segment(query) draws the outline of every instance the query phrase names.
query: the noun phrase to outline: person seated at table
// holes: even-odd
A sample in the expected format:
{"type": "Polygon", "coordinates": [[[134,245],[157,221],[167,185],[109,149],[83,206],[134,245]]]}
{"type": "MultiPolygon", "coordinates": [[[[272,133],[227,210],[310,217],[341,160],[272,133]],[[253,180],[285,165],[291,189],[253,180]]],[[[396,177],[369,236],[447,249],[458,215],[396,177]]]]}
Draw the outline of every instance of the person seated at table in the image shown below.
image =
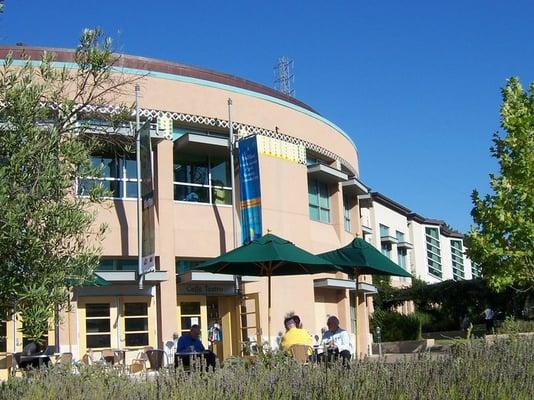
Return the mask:
{"type": "MultiPolygon", "coordinates": [[[[313,354],[313,345],[312,338],[308,332],[304,329],[298,327],[297,322],[295,322],[295,316],[290,316],[292,317],[285,318],[284,323],[285,329],[286,327],[286,332],[283,336],[280,343],[281,348],[285,351],[288,352],[292,345],[305,345],[309,346],[309,355],[313,354]]],[[[300,325],[300,318],[297,318],[300,325]]]]}
{"type": "Polygon", "coordinates": [[[42,345],[36,342],[34,342],[32,341],[25,345],[23,349],[23,354],[26,355],[34,355],[42,351],[42,345]]]}
{"type": "Polygon", "coordinates": [[[303,327],[302,323],[299,316],[297,315],[292,315],[291,317],[294,321],[296,325],[297,328],[302,329],[303,327]]]}
{"type": "Polygon", "coordinates": [[[328,360],[331,361],[340,357],[343,359],[343,364],[346,364],[351,358],[351,341],[348,332],[339,327],[339,319],[335,316],[330,316],[327,321],[328,330],[323,335],[319,349],[320,352],[319,357],[319,361],[324,361],[328,356],[328,360]],[[324,350],[326,347],[326,355],[324,350]]]}
{"type": "Polygon", "coordinates": [[[50,361],[49,354],[43,353],[43,347],[40,343],[36,342],[30,342],[24,346],[22,353],[22,357],[20,362],[18,363],[18,367],[21,369],[35,368],[36,369],[40,368],[43,365],[47,367],[50,361]]]}
{"type": "Polygon", "coordinates": [[[190,358],[195,352],[202,354],[206,361],[208,366],[215,368],[215,354],[210,351],[206,351],[205,348],[200,339],[200,333],[201,333],[199,325],[195,325],[197,324],[191,326],[189,334],[184,335],[179,338],[177,345],[177,355],[181,357],[184,367],[190,367],[190,358]],[[189,353],[187,354],[180,355],[180,353],[189,353]]]}

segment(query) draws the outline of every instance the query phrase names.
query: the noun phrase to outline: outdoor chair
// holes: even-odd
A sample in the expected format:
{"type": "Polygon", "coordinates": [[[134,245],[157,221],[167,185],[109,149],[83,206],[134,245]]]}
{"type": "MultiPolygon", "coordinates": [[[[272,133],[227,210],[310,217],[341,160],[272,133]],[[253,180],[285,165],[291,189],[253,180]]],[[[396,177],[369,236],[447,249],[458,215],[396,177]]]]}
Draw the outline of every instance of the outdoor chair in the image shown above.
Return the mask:
{"type": "Polygon", "coordinates": [[[73,361],[73,354],[69,352],[65,352],[67,353],[61,353],[57,363],[62,366],[68,366],[72,365],[73,361]]]}
{"type": "Polygon", "coordinates": [[[167,366],[174,365],[174,361],[176,350],[175,346],[175,342],[172,340],[168,340],[170,341],[165,342],[165,351],[167,358],[167,366]]]}
{"type": "Polygon", "coordinates": [[[123,350],[114,350],[115,362],[115,364],[122,364],[124,367],[125,363],[125,351],[123,350]]]}
{"type": "Polygon", "coordinates": [[[293,359],[299,363],[304,364],[308,363],[310,354],[312,354],[312,347],[308,345],[296,344],[294,345],[293,345],[289,348],[289,352],[293,359]]]}
{"type": "Polygon", "coordinates": [[[150,350],[146,351],[147,356],[150,363],[150,369],[154,370],[158,370],[164,366],[164,361],[166,357],[166,355],[164,351],[159,349],[154,349],[156,350],[150,350]]]}
{"type": "Polygon", "coordinates": [[[144,371],[146,368],[146,358],[145,360],[146,355],[144,352],[130,351],[126,351],[124,357],[124,365],[128,368],[129,372],[133,374],[144,371]]]}
{"type": "Polygon", "coordinates": [[[85,353],[82,357],[80,361],[81,361],[81,364],[88,366],[95,364],[95,361],[92,353],[85,353]]]}
{"type": "Polygon", "coordinates": [[[102,351],[102,357],[106,363],[111,365],[113,366],[118,360],[118,358],[116,354],[113,350],[109,349],[106,349],[102,351]]]}

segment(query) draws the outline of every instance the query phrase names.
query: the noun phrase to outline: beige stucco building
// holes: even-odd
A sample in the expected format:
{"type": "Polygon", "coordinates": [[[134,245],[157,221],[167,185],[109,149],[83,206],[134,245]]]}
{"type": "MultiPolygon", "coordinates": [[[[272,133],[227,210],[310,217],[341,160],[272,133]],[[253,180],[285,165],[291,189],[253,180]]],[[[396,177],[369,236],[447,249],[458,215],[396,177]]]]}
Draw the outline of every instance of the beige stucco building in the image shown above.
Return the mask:
{"type": "MultiPolygon", "coordinates": [[[[194,323],[200,324],[204,342],[207,347],[209,330],[217,323],[222,327],[222,340],[215,343],[214,349],[220,358],[241,354],[245,341],[267,341],[267,282],[265,278],[244,277],[239,295],[232,276],[195,272],[190,269],[200,261],[215,257],[234,247],[233,235],[239,236],[239,213],[233,209],[229,156],[228,98],[232,100],[232,126],[239,136],[258,135],[266,144],[259,154],[263,232],[270,231],[313,253],[317,253],[341,247],[361,234],[359,197],[368,191],[359,181],[358,154],[355,144],[345,132],[304,103],[259,84],[213,71],[138,57],[121,56],[121,72],[141,77],[140,115],[142,122],[151,118],[156,212],[156,271],[147,275],[142,290],[137,283],[136,163],[134,155],[112,152],[93,155],[94,162],[103,167],[103,178],[78,180],[77,191],[81,197],[90,185],[103,184],[115,194],[99,208],[97,222],[108,224],[108,232],[102,244],[102,261],[98,274],[110,282],[111,286],[76,288],[72,295],[70,312],[63,312],[60,323],[49,333],[48,342],[58,344],[60,352],[72,352],[77,360],[90,350],[154,347],[162,348],[175,332],[183,333],[194,323]],[[232,212],[237,220],[237,232],[233,231],[232,212]]],[[[311,334],[320,336],[328,316],[337,314],[344,328],[354,335],[356,308],[353,283],[345,274],[273,278],[273,336],[270,343],[275,347],[284,316],[289,313],[297,313],[311,334]]],[[[373,289],[365,277],[357,304],[358,353],[366,354],[368,347],[368,307],[373,289]]],[[[9,320],[3,327],[7,337],[0,352],[20,351],[24,340],[9,320]]],[[[16,61],[23,50],[34,59],[39,59],[43,48],[2,47],[0,59],[13,50],[16,61]]],[[[51,49],[56,55],[57,65],[73,68],[71,50],[51,49]]],[[[127,101],[134,101],[134,92],[127,101]]]]}
{"type": "MultiPolygon", "coordinates": [[[[414,276],[430,284],[452,279],[457,280],[476,278],[480,276],[478,269],[471,262],[465,253],[465,248],[462,234],[449,228],[445,221],[427,218],[420,215],[379,192],[371,192],[359,197],[362,230],[365,238],[384,254],[404,268],[414,276]]],[[[392,277],[391,281],[394,286],[406,286],[411,284],[411,278],[392,277]]],[[[413,311],[408,303],[405,312],[413,311]]]]}

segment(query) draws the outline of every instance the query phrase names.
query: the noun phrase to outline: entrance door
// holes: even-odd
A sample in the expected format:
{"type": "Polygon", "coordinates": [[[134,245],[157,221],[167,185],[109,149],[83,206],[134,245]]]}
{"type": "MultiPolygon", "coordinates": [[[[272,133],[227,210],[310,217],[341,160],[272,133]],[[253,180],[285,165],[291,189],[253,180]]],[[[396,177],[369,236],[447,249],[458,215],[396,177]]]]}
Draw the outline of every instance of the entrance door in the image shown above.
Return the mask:
{"type": "Polygon", "coordinates": [[[243,356],[257,351],[258,347],[262,345],[261,338],[262,332],[260,324],[260,318],[258,293],[250,293],[242,296],[239,309],[240,315],[241,347],[243,356]]]}

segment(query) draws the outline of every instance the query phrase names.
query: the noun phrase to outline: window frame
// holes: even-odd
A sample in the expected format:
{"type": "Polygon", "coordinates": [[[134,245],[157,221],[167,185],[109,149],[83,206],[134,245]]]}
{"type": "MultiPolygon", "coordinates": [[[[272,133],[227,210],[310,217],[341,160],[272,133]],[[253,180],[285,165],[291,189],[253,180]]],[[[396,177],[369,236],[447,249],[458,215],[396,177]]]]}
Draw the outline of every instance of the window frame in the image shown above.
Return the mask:
{"type": "Polygon", "coordinates": [[[349,205],[349,199],[348,195],[343,195],[343,204],[344,224],[344,230],[350,233],[352,232],[352,217],[351,213],[352,209],[349,205]]]}
{"type": "Polygon", "coordinates": [[[379,223],[379,230],[380,238],[387,237],[389,236],[389,229],[391,228],[383,224],[379,223]],[[383,234],[384,233],[386,234],[383,234]]]}
{"type": "Polygon", "coordinates": [[[148,346],[150,342],[150,308],[148,302],[142,301],[129,300],[121,303],[122,309],[122,316],[124,328],[124,345],[128,348],[137,348],[141,347],[148,346]],[[137,315],[127,315],[126,310],[126,304],[143,304],[146,308],[146,313],[137,315]],[[127,325],[127,320],[140,319],[146,320],[146,330],[128,330],[127,325]],[[146,335],[146,344],[130,345],[128,343],[128,335],[137,335],[140,334],[146,335]]]}
{"type": "Polygon", "coordinates": [[[83,338],[84,342],[84,347],[88,350],[99,350],[108,348],[113,347],[113,332],[112,315],[113,317],[112,306],[113,306],[111,302],[103,301],[101,302],[96,301],[92,302],[88,302],[84,304],[84,325],[85,337],[83,338]],[[105,320],[109,321],[109,330],[105,332],[88,332],[87,322],[89,321],[98,320],[105,320]],[[95,304],[101,305],[103,304],[108,306],[108,316],[87,316],[87,312],[88,306],[97,305],[95,304]],[[88,346],[88,338],[91,336],[109,336],[109,345],[101,347],[92,347],[88,346]]]}
{"type": "Polygon", "coordinates": [[[380,250],[383,255],[389,258],[391,258],[392,247],[391,243],[385,242],[381,242],[381,246],[380,250]]]}
{"type": "Polygon", "coordinates": [[[424,230],[426,247],[426,255],[427,267],[428,273],[437,278],[442,279],[443,275],[442,259],[441,254],[440,238],[440,234],[439,227],[429,226],[424,226],[424,230]],[[437,232],[437,238],[428,233],[428,229],[437,232]],[[436,245],[433,241],[437,242],[436,245]]]}
{"type": "MultiPolygon", "coordinates": [[[[106,158],[112,159],[116,165],[116,170],[121,173],[119,177],[108,177],[86,176],[84,177],[76,176],[76,193],[78,197],[87,198],[89,194],[80,194],[79,191],[81,185],[81,181],[106,182],[116,182],[120,185],[119,194],[124,194],[121,196],[105,196],[104,199],[125,200],[137,200],[137,184],[136,187],[136,196],[128,196],[127,183],[137,183],[138,181],[137,177],[133,178],[128,177],[127,172],[126,161],[134,161],[136,168],[135,176],[137,173],[137,161],[136,157],[132,158],[127,158],[126,154],[121,154],[115,153],[111,156],[102,155],[90,155],[91,163],[94,157],[102,159],[100,165],[102,165],[102,160],[106,158]]],[[[113,188],[111,190],[113,193],[113,188]]]]}
{"type": "Polygon", "coordinates": [[[330,188],[328,184],[317,179],[312,178],[308,178],[308,203],[309,215],[310,219],[314,221],[328,224],[332,224],[331,214],[330,195],[330,188]],[[318,212],[318,219],[314,218],[311,211],[312,209],[316,209],[318,212]],[[316,196],[316,204],[314,204],[310,201],[312,196],[316,196]],[[311,193],[311,188],[315,188],[315,193],[311,193]],[[326,219],[322,217],[326,214],[326,219]],[[326,208],[324,205],[326,200],[326,208]]]}
{"type": "MultiPolygon", "coordinates": [[[[173,198],[174,202],[180,203],[191,204],[200,204],[221,206],[232,207],[233,198],[232,191],[232,187],[228,186],[214,185],[212,182],[212,158],[210,155],[206,155],[207,165],[207,184],[192,183],[176,181],[174,173],[174,168],[177,164],[174,160],[174,152],[173,154],[173,198]],[[192,187],[203,188],[207,189],[208,193],[208,202],[200,201],[176,200],[175,195],[175,186],[192,187]],[[230,204],[222,203],[213,203],[213,190],[224,190],[230,193],[230,204]]],[[[225,159],[226,164],[227,163],[230,170],[230,174],[232,173],[230,163],[230,161],[225,159]]]]}
{"type": "Polygon", "coordinates": [[[451,258],[453,277],[454,280],[461,280],[465,279],[465,269],[463,257],[463,244],[462,240],[456,239],[451,239],[450,242],[451,258]],[[460,247],[455,247],[452,243],[457,243],[460,247]]]}
{"type": "Polygon", "coordinates": [[[398,265],[402,267],[403,269],[407,270],[407,262],[406,264],[407,258],[407,249],[397,247],[397,257],[398,265]],[[401,261],[402,259],[402,263],[401,261]]]}

